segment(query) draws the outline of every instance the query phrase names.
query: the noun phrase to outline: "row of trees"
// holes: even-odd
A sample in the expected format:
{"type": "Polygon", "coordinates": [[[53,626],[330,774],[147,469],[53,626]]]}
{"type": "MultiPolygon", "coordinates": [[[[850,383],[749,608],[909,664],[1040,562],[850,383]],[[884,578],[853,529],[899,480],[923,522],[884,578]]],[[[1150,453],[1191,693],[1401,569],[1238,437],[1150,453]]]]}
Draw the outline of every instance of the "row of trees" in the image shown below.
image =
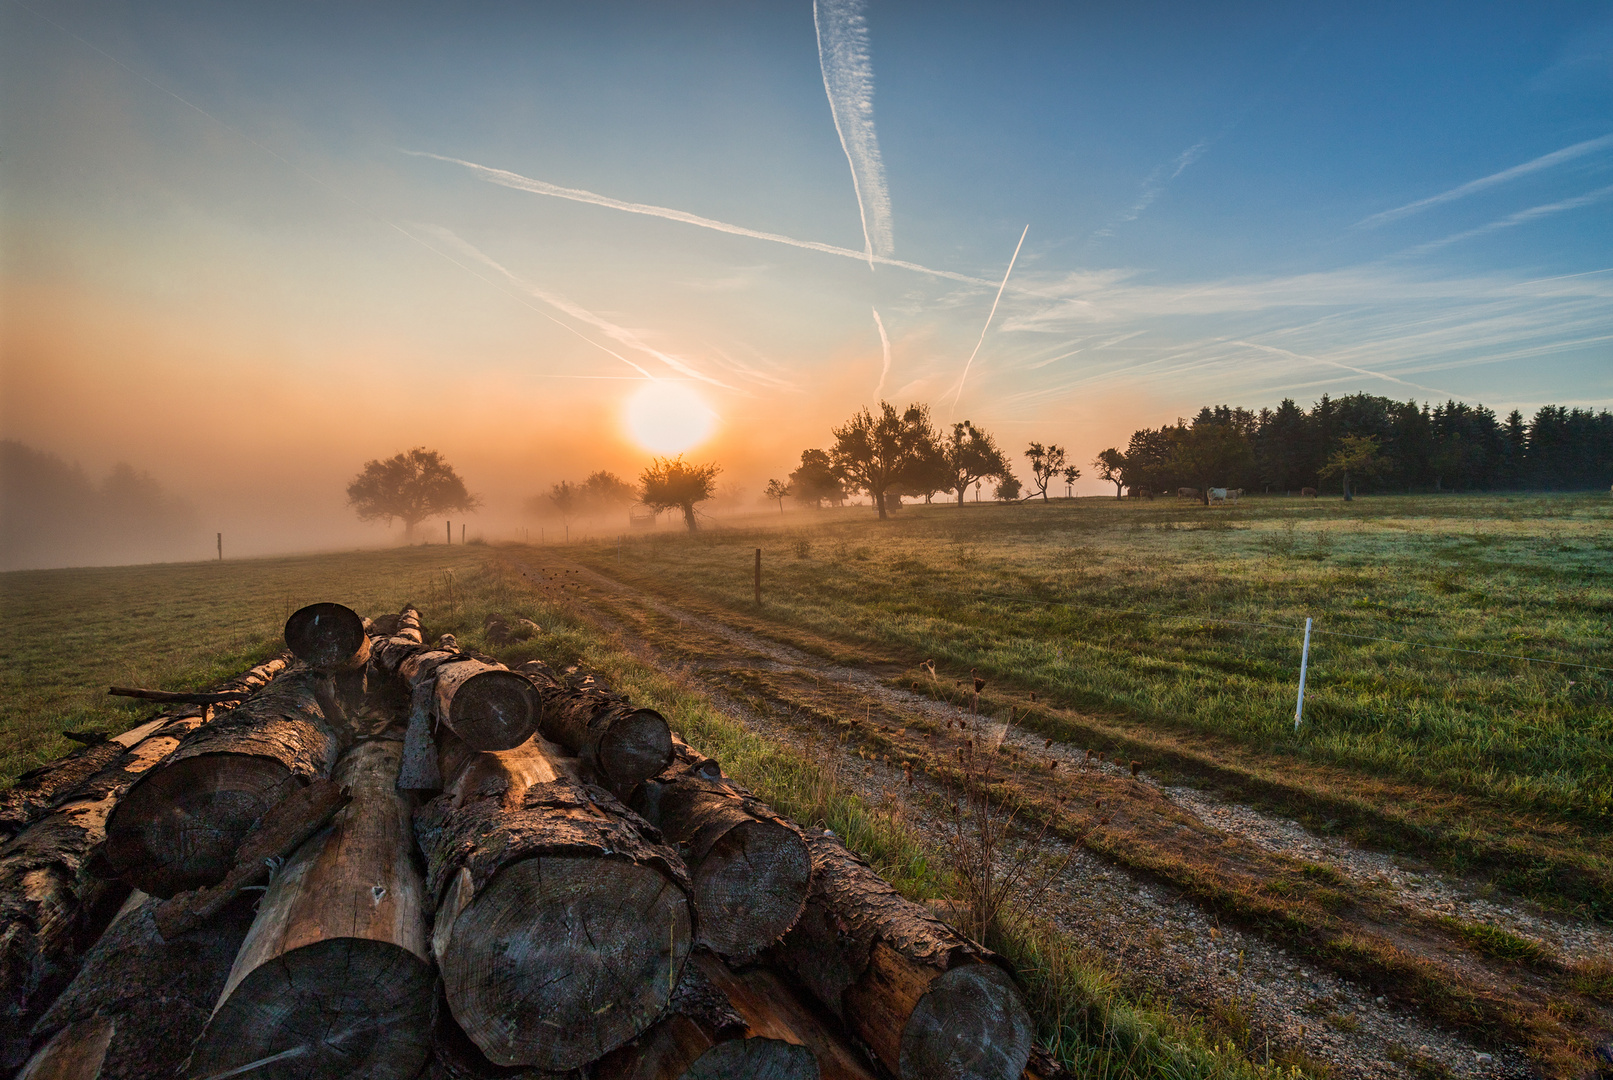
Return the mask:
{"type": "Polygon", "coordinates": [[[1353,462],[1355,480],[1382,490],[1592,489],[1613,484],[1613,412],[1545,405],[1530,420],[1514,409],[1504,420],[1483,406],[1451,401],[1433,407],[1364,394],[1335,399],[1324,396],[1307,412],[1287,398],[1275,409],[1251,410],[1226,406],[1204,408],[1190,421],[1135,431],[1125,452],[1110,447],[1094,462],[1102,479],[1139,492],[1214,485],[1258,491],[1296,491],[1345,474],[1344,461],[1353,462]]]}
{"type": "MultiPolygon", "coordinates": [[[[866,407],[833,431],[834,443],[827,449],[808,449],[801,454],[801,466],[791,473],[787,482],[771,479],[765,494],[780,501],[787,496],[816,507],[826,501],[838,506],[852,493],[868,494],[882,520],[901,497],[923,497],[928,503],[938,493],[954,493],[961,504],[971,486],[993,479],[998,500],[1021,499],[1024,488],[992,436],[967,421],[952,424],[950,433],[939,432],[932,423],[928,406],[916,402],[900,412],[890,403],[881,401],[877,415],[866,407]]],[[[1025,452],[1031,471],[1031,497],[1047,498],[1049,485],[1058,477],[1072,484],[1082,473],[1069,463],[1063,447],[1032,442],[1025,452]]]]}

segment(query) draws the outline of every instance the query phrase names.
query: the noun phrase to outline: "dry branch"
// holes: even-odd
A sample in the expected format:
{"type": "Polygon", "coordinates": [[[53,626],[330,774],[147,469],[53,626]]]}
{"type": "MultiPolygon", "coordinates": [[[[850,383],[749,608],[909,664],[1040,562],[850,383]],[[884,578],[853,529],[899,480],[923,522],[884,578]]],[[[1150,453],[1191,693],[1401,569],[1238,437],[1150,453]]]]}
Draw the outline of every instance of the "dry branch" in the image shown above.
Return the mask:
{"type": "Polygon", "coordinates": [[[582,1066],[643,1032],[666,1005],[690,947],[693,920],[687,876],[675,852],[660,841],[659,834],[605,791],[571,776],[551,745],[535,738],[512,751],[472,753],[446,746],[442,757],[448,788],[416,815],[416,828],[428,865],[427,894],[437,902],[433,944],[451,1014],[474,1044],[495,1065],[563,1070],[582,1066]]]}
{"type": "Polygon", "coordinates": [[[329,828],[305,842],[272,880],[186,1073],[193,1080],[251,1073],[253,1077],[339,1078],[362,1076],[385,1080],[411,1080],[419,1073],[429,1048],[432,976],[426,938],[423,883],[412,859],[411,803],[394,789],[402,746],[396,740],[381,737],[358,743],[336,766],[333,783],[351,790],[352,802],[338,813],[329,828]]]}
{"type": "Polygon", "coordinates": [[[805,908],[813,864],[802,835],[793,824],[723,775],[717,762],[698,753],[680,739],[675,739],[673,767],[640,787],[632,805],[678,847],[690,869],[700,924],[698,942],[734,963],[747,963],[789,931],[805,908]]]}
{"type": "Polygon", "coordinates": [[[1033,1026],[1018,990],[996,957],[933,917],[925,908],[901,897],[895,889],[831,835],[810,832],[807,841],[813,857],[813,883],[806,911],[775,952],[781,964],[864,1042],[887,1069],[904,1080],[939,1077],[1011,1080],[1023,1072],[1032,1048],[1033,1026]]]}

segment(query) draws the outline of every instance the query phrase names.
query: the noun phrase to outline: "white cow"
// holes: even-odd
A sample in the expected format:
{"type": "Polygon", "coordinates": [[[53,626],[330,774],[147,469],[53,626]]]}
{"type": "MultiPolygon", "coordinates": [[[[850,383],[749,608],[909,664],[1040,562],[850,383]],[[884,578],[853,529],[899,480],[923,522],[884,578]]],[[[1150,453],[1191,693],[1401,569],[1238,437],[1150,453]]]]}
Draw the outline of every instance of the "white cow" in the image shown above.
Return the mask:
{"type": "Polygon", "coordinates": [[[1231,502],[1236,503],[1243,489],[1213,488],[1208,489],[1209,503],[1222,503],[1231,502]]]}

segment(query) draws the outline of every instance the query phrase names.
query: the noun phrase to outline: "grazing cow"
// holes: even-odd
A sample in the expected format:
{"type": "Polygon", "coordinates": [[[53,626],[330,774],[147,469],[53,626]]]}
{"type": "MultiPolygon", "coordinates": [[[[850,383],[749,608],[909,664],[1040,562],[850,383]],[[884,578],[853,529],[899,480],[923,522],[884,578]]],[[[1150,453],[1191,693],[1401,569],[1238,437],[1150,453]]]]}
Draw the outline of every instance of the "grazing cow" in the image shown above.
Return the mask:
{"type": "Polygon", "coordinates": [[[1301,493],[1302,497],[1317,497],[1318,493],[1316,489],[1312,487],[1303,487],[1301,493]]]}
{"type": "Polygon", "coordinates": [[[1229,489],[1228,494],[1230,501],[1236,503],[1244,492],[1244,489],[1238,488],[1240,489],[1229,489]]]}
{"type": "Polygon", "coordinates": [[[1229,492],[1227,488],[1222,488],[1212,487],[1208,489],[1208,501],[1211,503],[1225,503],[1228,499],[1229,492]]]}
{"type": "Polygon", "coordinates": [[[1199,489],[1191,487],[1179,487],[1177,493],[1178,499],[1197,499],[1201,496],[1199,489]]]}

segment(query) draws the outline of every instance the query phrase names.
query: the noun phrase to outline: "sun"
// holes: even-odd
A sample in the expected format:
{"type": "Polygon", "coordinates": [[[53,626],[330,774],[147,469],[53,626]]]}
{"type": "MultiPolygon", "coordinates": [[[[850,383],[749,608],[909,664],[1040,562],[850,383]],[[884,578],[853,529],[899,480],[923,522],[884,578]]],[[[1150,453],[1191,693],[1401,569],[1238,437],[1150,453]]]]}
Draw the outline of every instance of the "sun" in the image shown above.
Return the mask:
{"type": "Polygon", "coordinates": [[[659,454],[677,454],[705,440],[713,430],[718,416],[694,390],[679,382],[656,380],[647,383],[627,400],[625,408],[625,423],[633,438],[644,448],[659,454]]]}

